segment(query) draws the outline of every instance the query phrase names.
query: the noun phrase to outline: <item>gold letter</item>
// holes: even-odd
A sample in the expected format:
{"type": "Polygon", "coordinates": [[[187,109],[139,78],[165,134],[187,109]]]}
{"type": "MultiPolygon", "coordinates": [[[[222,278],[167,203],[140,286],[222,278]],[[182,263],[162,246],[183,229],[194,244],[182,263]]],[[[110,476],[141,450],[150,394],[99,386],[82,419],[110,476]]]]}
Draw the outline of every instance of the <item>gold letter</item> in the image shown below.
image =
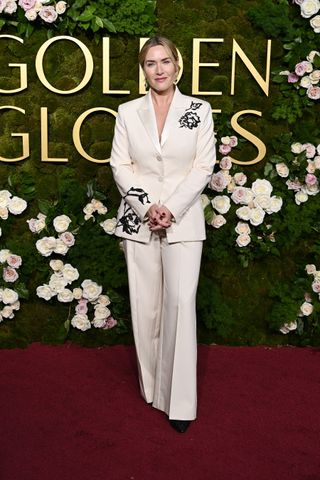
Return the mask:
{"type": "MultiPolygon", "coordinates": [[[[145,77],[142,69],[140,65],[139,67],[139,94],[146,94],[147,92],[145,86],[145,77]]],[[[176,83],[178,83],[183,73],[183,59],[179,50],[177,48],[178,54],[178,61],[180,68],[176,83]]],[[[142,37],[144,38],[140,38],[140,51],[141,49],[148,39],[147,37],[142,37]]]]}
{"type": "Polygon", "coordinates": [[[73,141],[76,148],[80,155],[86,159],[92,162],[97,163],[106,163],[110,161],[110,158],[106,159],[99,160],[92,157],[84,150],[81,143],[80,134],[80,130],[83,122],[88,115],[94,112],[99,111],[104,111],[109,113],[115,117],[117,116],[117,112],[111,109],[104,107],[96,107],[88,110],[84,112],[79,116],[74,125],[73,130],[73,141]]]}
{"type": "Polygon", "coordinates": [[[93,61],[91,54],[89,50],[81,41],[76,38],[67,36],[56,36],[58,37],[53,37],[44,43],[40,48],[37,54],[35,63],[37,74],[40,80],[45,87],[54,92],[60,94],[71,94],[79,91],[86,86],[90,79],[92,75],[94,66],[93,61]],[[48,81],[45,76],[43,68],[43,58],[46,51],[49,46],[54,42],[59,40],[66,40],[71,41],[75,43],[79,46],[83,53],[85,58],[86,64],[86,69],[85,74],[80,84],[76,87],[67,91],[58,89],[52,86],[48,81]]]}
{"type": "MultiPolygon", "coordinates": [[[[22,147],[23,152],[22,156],[12,159],[10,159],[0,156],[0,161],[10,162],[14,162],[18,161],[23,160],[29,156],[30,155],[29,144],[29,134],[27,133],[12,133],[11,136],[14,137],[22,137],[22,143],[23,149],[22,147]]],[[[24,114],[25,114],[25,110],[15,106],[0,106],[0,110],[5,109],[11,109],[16,110],[24,114]]]]}
{"type": "Polygon", "coordinates": [[[235,83],[235,74],[236,56],[237,53],[241,59],[246,66],[265,94],[267,97],[269,93],[270,68],[271,48],[271,40],[267,40],[267,48],[266,71],[266,80],[263,79],[256,69],[252,63],[248,58],[234,38],[233,41],[232,62],[231,85],[231,95],[234,95],[235,83]]]}
{"type": "Polygon", "coordinates": [[[115,90],[110,90],[110,38],[108,37],[104,37],[103,40],[103,94],[130,94],[130,91],[126,90],[127,91],[115,90]]]}
{"type": "Polygon", "coordinates": [[[261,116],[263,115],[260,111],[250,110],[244,110],[239,112],[238,112],[232,117],[231,121],[231,125],[234,130],[255,145],[258,150],[258,156],[254,159],[246,162],[240,161],[230,157],[235,164],[244,165],[250,165],[255,164],[261,161],[265,157],[266,151],[266,147],[264,143],[258,138],[254,135],[243,128],[237,123],[238,119],[241,115],[247,114],[251,114],[261,116]]]}
{"type": "Polygon", "coordinates": [[[48,155],[48,120],[47,107],[41,107],[41,161],[46,162],[68,162],[68,158],[59,158],[51,157],[51,159],[48,155]]]}
{"type": "Polygon", "coordinates": [[[219,66],[219,63],[200,63],[200,42],[223,42],[223,39],[215,38],[217,39],[211,38],[193,38],[193,56],[192,79],[192,94],[211,95],[222,95],[222,92],[199,91],[199,67],[212,67],[219,66]]]}
{"type": "MultiPolygon", "coordinates": [[[[9,63],[9,67],[19,67],[20,69],[20,87],[16,89],[9,90],[5,90],[0,88],[0,93],[9,94],[16,93],[21,91],[27,88],[27,64],[9,63]]],[[[10,38],[18,41],[23,44],[23,39],[22,39],[18,37],[10,35],[0,35],[0,38],[10,38]]]]}

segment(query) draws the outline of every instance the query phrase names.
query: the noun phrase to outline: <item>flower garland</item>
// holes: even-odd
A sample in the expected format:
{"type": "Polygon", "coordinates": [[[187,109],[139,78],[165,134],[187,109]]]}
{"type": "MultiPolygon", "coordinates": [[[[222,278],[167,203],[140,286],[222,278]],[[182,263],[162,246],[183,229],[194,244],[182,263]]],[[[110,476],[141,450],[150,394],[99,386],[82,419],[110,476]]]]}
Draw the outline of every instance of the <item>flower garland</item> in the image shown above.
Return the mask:
{"type": "Polygon", "coordinates": [[[288,83],[293,84],[296,88],[298,90],[303,92],[303,89],[308,98],[312,100],[318,100],[320,97],[320,88],[318,85],[320,81],[320,70],[317,68],[320,67],[320,51],[313,50],[307,55],[306,60],[299,62],[295,65],[294,72],[285,71],[281,71],[278,75],[286,75],[288,83]]]}
{"type": "Polygon", "coordinates": [[[11,15],[17,11],[18,6],[22,8],[28,21],[32,22],[39,17],[46,23],[52,23],[56,21],[59,15],[61,15],[66,11],[67,5],[66,1],[61,0],[54,2],[51,6],[51,0],[0,0],[0,14],[3,13],[11,15]],[[50,5],[46,4],[50,3],[50,5]]]}

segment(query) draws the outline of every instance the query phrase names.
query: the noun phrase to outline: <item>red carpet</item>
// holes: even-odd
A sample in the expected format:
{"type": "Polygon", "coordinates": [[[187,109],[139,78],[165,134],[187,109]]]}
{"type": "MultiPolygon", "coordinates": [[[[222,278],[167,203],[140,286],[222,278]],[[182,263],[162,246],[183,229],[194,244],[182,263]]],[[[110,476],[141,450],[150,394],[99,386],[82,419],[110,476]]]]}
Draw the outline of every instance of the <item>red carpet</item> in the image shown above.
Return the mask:
{"type": "Polygon", "coordinates": [[[1,441],[0,480],[261,480],[320,480],[319,438],[320,434],[320,349],[199,346],[199,403],[198,418],[185,434],[178,434],[169,425],[164,414],[145,404],[138,393],[134,352],[132,347],[121,346],[96,349],[88,349],[70,345],[48,346],[35,344],[24,350],[0,350],[0,435],[1,441]]]}

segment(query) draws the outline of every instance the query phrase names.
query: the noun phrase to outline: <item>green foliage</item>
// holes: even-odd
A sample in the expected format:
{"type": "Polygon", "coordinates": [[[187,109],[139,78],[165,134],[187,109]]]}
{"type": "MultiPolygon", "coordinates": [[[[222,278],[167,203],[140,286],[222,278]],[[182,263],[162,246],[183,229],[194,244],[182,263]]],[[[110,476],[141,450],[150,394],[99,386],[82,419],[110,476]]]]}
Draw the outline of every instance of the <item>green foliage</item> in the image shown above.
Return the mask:
{"type": "Polygon", "coordinates": [[[258,6],[249,9],[247,15],[253,25],[259,29],[263,30],[268,37],[281,38],[290,38],[295,35],[295,31],[290,14],[291,10],[287,1],[276,3],[271,0],[265,0],[261,2],[260,1],[258,6]]]}

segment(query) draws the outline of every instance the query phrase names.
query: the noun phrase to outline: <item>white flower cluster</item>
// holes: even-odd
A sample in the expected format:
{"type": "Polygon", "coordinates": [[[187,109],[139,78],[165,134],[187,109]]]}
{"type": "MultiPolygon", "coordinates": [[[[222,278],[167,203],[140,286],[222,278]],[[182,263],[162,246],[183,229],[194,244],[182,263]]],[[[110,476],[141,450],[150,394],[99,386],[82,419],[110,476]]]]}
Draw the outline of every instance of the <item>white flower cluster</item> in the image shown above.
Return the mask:
{"type": "Polygon", "coordinates": [[[316,57],[319,61],[320,52],[313,49],[306,58],[306,59],[296,64],[295,67],[294,72],[286,71],[280,72],[280,75],[287,75],[287,79],[288,83],[292,83],[298,88],[304,88],[308,97],[313,100],[318,100],[320,97],[320,89],[319,85],[320,79],[320,69],[316,68],[314,64],[316,57]]]}
{"type": "Polygon", "coordinates": [[[12,289],[6,288],[0,288],[0,303],[5,305],[1,307],[0,314],[0,323],[5,319],[10,319],[14,318],[14,312],[20,309],[20,305],[18,293],[12,289]]]}
{"type": "Polygon", "coordinates": [[[100,215],[101,214],[106,214],[108,210],[106,206],[99,200],[95,199],[92,199],[83,209],[84,215],[85,213],[84,218],[86,221],[90,219],[91,218],[95,219],[93,214],[96,212],[100,215]]]}
{"type": "MultiPolygon", "coordinates": [[[[53,223],[54,228],[57,233],[59,233],[58,238],[52,236],[48,237],[44,237],[40,239],[36,242],[36,247],[39,253],[44,256],[48,257],[53,253],[64,255],[68,252],[69,248],[75,244],[75,238],[73,234],[69,231],[67,231],[72,220],[66,215],[61,215],[54,218],[53,223]]],[[[45,218],[39,218],[40,213],[37,219],[30,219],[28,222],[30,230],[36,232],[37,227],[41,229],[37,233],[43,229],[45,225],[45,218]]]]}
{"type": "Polygon", "coordinates": [[[75,308],[75,314],[70,322],[72,326],[83,331],[90,329],[92,325],[97,328],[111,328],[117,324],[116,320],[111,316],[111,312],[107,307],[111,302],[108,296],[102,294],[102,287],[90,279],[86,279],[81,283],[81,287],[73,288],[68,288],[73,282],[79,278],[79,271],[70,264],[65,264],[60,260],[50,260],[50,266],[53,271],[48,283],[37,287],[37,296],[47,301],[56,296],[58,300],[63,303],[69,303],[76,299],[78,302],[75,308]],[[93,320],[90,321],[88,315],[88,304],[93,305],[94,313],[93,320]]]}
{"type": "Polygon", "coordinates": [[[27,207],[27,202],[23,199],[19,197],[13,195],[7,190],[0,190],[0,219],[5,220],[7,219],[10,213],[17,215],[21,214],[27,207]]]}
{"type": "Polygon", "coordinates": [[[100,225],[107,234],[112,235],[115,233],[117,222],[117,220],[114,216],[113,218],[107,219],[104,221],[100,223],[100,225]]]}
{"type": "Polygon", "coordinates": [[[28,220],[27,221],[29,228],[32,233],[40,233],[45,227],[46,229],[46,215],[42,214],[43,213],[38,213],[37,218],[33,218],[28,220]]]}
{"type": "Polygon", "coordinates": [[[63,14],[66,10],[67,4],[65,1],[61,0],[57,2],[52,5],[45,5],[52,2],[50,0],[0,0],[0,13],[12,14],[17,11],[18,5],[23,9],[25,13],[25,17],[30,21],[34,21],[38,16],[47,23],[52,23],[56,21],[59,15],[63,14]]]}
{"type": "MultiPolygon", "coordinates": [[[[295,191],[295,201],[298,206],[308,200],[309,196],[313,196],[318,194],[320,190],[318,177],[316,176],[317,170],[320,174],[320,143],[317,147],[310,143],[306,143],[302,144],[297,142],[291,145],[291,151],[295,154],[300,154],[305,151],[308,164],[306,168],[306,172],[303,183],[297,178],[289,178],[286,182],[288,189],[295,191]]],[[[276,163],[276,170],[279,176],[283,178],[289,177],[290,173],[289,167],[287,166],[285,162],[276,163]]],[[[297,162],[296,158],[293,162],[297,162]]]]}
{"type": "Polygon", "coordinates": [[[298,4],[300,6],[301,14],[302,17],[307,19],[310,18],[310,24],[312,27],[315,33],[320,33],[320,15],[315,15],[319,12],[320,8],[320,1],[318,0],[294,0],[294,3],[298,4]]]}
{"type": "Polygon", "coordinates": [[[0,252],[0,263],[6,265],[3,269],[2,275],[5,282],[13,283],[20,277],[17,271],[22,264],[22,260],[21,256],[12,253],[7,249],[2,249],[0,252]]]}
{"type": "MultiPolygon", "coordinates": [[[[239,247],[246,247],[251,241],[250,235],[251,231],[249,223],[253,226],[257,226],[263,223],[266,213],[270,215],[279,211],[282,207],[283,201],[281,197],[275,195],[271,196],[273,188],[270,182],[265,179],[259,179],[255,180],[250,188],[244,186],[247,181],[247,177],[241,172],[237,173],[233,176],[230,175],[231,161],[230,157],[224,157],[220,163],[221,170],[217,173],[213,174],[211,180],[210,185],[212,189],[218,192],[222,192],[226,189],[231,196],[231,200],[237,205],[242,205],[236,210],[236,214],[240,221],[236,225],[235,230],[238,235],[236,242],[239,247]]],[[[222,215],[228,212],[231,206],[230,198],[226,195],[217,195],[211,202],[214,211],[214,215],[211,224],[214,228],[219,228],[226,223],[226,218],[222,215]]],[[[202,201],[204,208],[211,201],[202,194],[202,201]]]]}
{"type": "MultiPolygon", "coordinates": [[[[313,276],[312,288],[313,292],[317,293],[320,301],[320,270],[317,270],[315,264],[307,264],[305,269],[308,274],[313,276]]],[[[298,317],[310,316],[313,312],[314,308],[312,303],[312,299],[310,294],[306,293],[305,296],[305,300],[302,304],[298,313],[298,317]]],[[[281,333],[286,334],[293,330],[297,330],[298,325],[296,320],[289,323],[286,323],[279,329],[281,333]]]]}

